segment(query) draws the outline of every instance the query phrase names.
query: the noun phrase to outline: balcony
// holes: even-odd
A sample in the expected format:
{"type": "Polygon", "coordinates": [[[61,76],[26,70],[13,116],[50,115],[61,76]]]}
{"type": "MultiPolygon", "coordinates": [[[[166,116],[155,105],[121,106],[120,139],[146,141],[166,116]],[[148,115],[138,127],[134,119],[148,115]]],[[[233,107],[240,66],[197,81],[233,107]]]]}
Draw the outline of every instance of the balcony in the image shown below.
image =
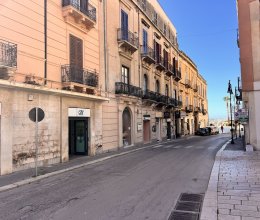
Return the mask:
{"type": "Polygon", "coordinates": [[[86,4],[81,4],[81,0],[62,0],[63,13],[63,17],[64,17],[66,22],[71,24],[74,26],[78,27],[82,27],[88,30],[94,27],[94,26],[96,22],[96,8],[90,4],[86,2],[86,4]]]}
{"type": "Polygon", "coordinates": [[[193,88],[194,92],[198,92],[198,85],[194,85],[193,88]]]}
{"type": "Polygon", "coordinates": [[[174,107],[174,108],[178,107],[178,101],[174,98],[169,98],[168,96],[168,106],[170,107],[174,107]]]}
{"type": "Polygon", "coordinates": [[[75,91],[81,92],[85,91],[87,93],[94,94],[96,89],[98,85],[98,77],[96,72],[76,67],[77,66],[69,65],[64,65],[61,67],[61,71],[62,85],[63,89],[67,89],[75,91]]]}
{"type": "Polygon", "coordinates": [[[154,50],[150,47],[148,47],[142,46],[141,51],[141,56],[144,61],[150,65],[150,64],[154,64],[155,63],[154,50]]]}
{"type": "Polygon", "coordinates": [[[194,110],[195,113],[200,113],[201,111],[200,107],[195,107],[194,110]]]}
{"type": "Polygon", "coordinates": [[[207,114],[207,110],[206,109],[202,109],[202,114],[205,115],[207,114]]]}
{"type": "Polygon", "coordinates": [[[143,100],[147,100],[151,102],[156,103],[157,106],[163,106],[168,104],[168,97],[160,94],[159,93],[148,90],[144,91],[143,92],[143,97],[142,95],[143,100]]]}
{"type": "Polygon", "coordinates": [[[174,74],[174,78],[176,82],[177,80],[177,82],[181,80],[182,76],[181,78],[181,71],[177,70],[176,70],[174,74]]]}
{"type": "Polygon", "coordinates": [[[132,96],[140,98],[142,97],[142,92],[141,88],[127,84],[126,84],[122,82],[116,82],[115,85],[115,94],[120,94],[125,95],[132,96]]]}
{"type": "Polygon", "coordinates": [[[163,56],[161,56],[157,54],[156,56],[155,54],[155,59],[156,63],[155,61],[156,66],[156,70],[157,68],[160,72],[161,71],[165,70],[164,61],[162,57],[163,56]]]}
{"type": "Polygon", "coordinates": [[[189,113],[193,112],[193,106],[192,105],[187,105],[189,106],[186,106],[185,110],[188,114],[189,113]]]}
{"type": "Polygon", "coordinates": [[[185,82],[185,87],[187,88],[191,88],[191,81],[188,79],[186,79],[185,82]]]}
{"type": "Polygon", "coordinates": [[[173,67],[169,62],[165,61],[164,64],[167,77],[168,75],[169,77],[174,75],[174,72],[173,67]]]}
{"type": "Polygon", "coordinates": [[[118,32],[117,38],[119,45],[119,47],[124,48],[132,53],[133,53],[137,50],[138,50],[139,45],[138,44],[138,37],[135,36],[135,34],[127,30],[119,28],[117,34],[118,32]]]}

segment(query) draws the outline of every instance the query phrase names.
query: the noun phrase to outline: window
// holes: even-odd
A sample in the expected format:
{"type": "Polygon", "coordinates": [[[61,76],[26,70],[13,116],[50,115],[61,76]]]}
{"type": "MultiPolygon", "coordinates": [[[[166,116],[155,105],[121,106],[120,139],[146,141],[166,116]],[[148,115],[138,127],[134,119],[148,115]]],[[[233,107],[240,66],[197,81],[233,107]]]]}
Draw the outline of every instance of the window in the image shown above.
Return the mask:
{"type": "Polygon", "coordinates": [[[167,51],[165,49],[163,50],[164,60],[164,66],[167,67],[168,67],[168,56],[169,56],[167,51]]]}
{"type": "Polygon", "coordinates": [[[82,40],[72,35],[70,35],[70,65],[79,69],[83,69],[83,44],[82,40]]]}
{"type": "Polygon", "coordinates": [[[129,68],[125,67],[126,66],[122,66],[122,76],[121,74],[122,79],[121,79],[123,83],[128,84],[129,84],[129,68]]]}
{"type": "Polygon", "coordinates": [[[148,34],[146,30],[144,28],[143,31],[143,52],[146,53],[148,52],[148,34]]]}
{"type": "Polygon", "coordinates": [[[186,105],[188,108],[189,103],[189,99],[187,95],[186,100],[186,105]]]}
{"type": "Polygon", "coordinates": [[[154,48],[155,58],[158,64],[159,63],[161,62],[161,45],[157,42],[154,40],[154,48]]]}
{"type": "Polygon", "coordinates": [[[146,74],[144,74],[143,87],[144,92],[146,92],[148,89],[148,78],[146,74]]]}
{"type": "Polygon", "coordinates": [[[158,13],[157,15],[156,11],[154,11],[154,16],[153,21],[156,26],[158,23],[158,13]]]}
{"type": "Polygon", "coordinates": [[[168,98],[169,94],[169,89],[167,83],[165,86],[165,96],[167,96],[168,98]]]}
{"type": "Polygon", "coordinates": [[[121,10],[121,23],[122,39],[124,40],[128,40],[128,14],[123,10],[121,10]]]}
{"type": "Polygon", "coordinates": [[[160,84],[158,80],[156,80],[155,88],[155,92],[158,93],[160,93],[160,84]]]}
{"type": "Polygon", "coordinates": [[[163,32],[166,37],[167,30],[167,27],[165,23],[164,25],[163,32]]]}

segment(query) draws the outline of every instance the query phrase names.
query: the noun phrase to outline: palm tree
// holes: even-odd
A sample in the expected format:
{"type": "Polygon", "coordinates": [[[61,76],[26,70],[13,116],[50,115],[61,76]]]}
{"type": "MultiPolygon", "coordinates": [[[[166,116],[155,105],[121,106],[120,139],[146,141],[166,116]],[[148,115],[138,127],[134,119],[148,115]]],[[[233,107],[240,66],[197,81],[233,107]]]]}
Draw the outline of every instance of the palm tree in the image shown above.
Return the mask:
{"type": "Polygon", "coordinates": [[[229,104],[230,98],[227,96],[222,99],[226,102],[227,115],[228,121],[229,124],[229,104]]]}

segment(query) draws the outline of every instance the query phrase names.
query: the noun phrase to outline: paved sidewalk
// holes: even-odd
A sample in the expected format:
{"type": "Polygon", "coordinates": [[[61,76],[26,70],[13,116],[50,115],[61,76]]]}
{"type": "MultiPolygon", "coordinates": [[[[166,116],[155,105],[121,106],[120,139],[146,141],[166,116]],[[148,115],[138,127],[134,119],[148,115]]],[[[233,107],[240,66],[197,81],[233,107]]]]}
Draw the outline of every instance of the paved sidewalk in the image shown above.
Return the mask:
{"type": "Polygon", "coordinates": [[[201,220],[249,220],[260,219],[260,152],[246,152],[242,150],[242,139],[236,139],[234,145],[229,144],[221,149],[218,153],[213,168],[207,191],[204,200],[201,216],[201,220]]]}
{"type": "Polygon", "coordinates": [[[192,138],[193,136],[187,136],[185,137],[168,141],[157,142],[137,147],[136,146],[124,148],[120,148],[119,150],[114,151],[97,155],[92,157],[90,156],[85,156],[77,157],[68,161],[68,162],[56,164],[48,166],[40,167],[39,166],[38,171],[39,177],[34,177],[35,173],[35,169],[28,169],[20,171],[15,172],[11,174],[0,176],[0,192],[14,188],[26,184],[45,178],[65,172],[85,166],[104,161],[115,157],[120,156],[154,146],[155,145],[165,143],[173,143],[192,138]]]}

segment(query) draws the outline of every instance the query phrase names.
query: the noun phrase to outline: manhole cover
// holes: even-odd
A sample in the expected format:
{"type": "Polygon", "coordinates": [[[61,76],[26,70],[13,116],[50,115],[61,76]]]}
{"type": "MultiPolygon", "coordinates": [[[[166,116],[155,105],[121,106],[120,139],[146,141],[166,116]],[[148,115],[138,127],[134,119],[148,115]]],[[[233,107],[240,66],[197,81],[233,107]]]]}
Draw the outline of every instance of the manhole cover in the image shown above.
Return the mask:
{"type": "Polygon", "coordinates": [[[200,210],[200,203],[194,202],[186,202],[178,201],[176,206],[175,209],[175,210],[184,211],[195,212],[199,212],[200,210]]]}
{"type": "Polygon", "coordinates": [[[179,200],[182,201],[198,202],[201,203],[203,200],[203,195],[199,194],[194,194],[182,193],[180,196],[179,200]]]}
{"type": "Polygon", "coordinates": [[[188,213],[173,211],[168,220],[199,220],[199,214],[192,213],[188,213]]]}

